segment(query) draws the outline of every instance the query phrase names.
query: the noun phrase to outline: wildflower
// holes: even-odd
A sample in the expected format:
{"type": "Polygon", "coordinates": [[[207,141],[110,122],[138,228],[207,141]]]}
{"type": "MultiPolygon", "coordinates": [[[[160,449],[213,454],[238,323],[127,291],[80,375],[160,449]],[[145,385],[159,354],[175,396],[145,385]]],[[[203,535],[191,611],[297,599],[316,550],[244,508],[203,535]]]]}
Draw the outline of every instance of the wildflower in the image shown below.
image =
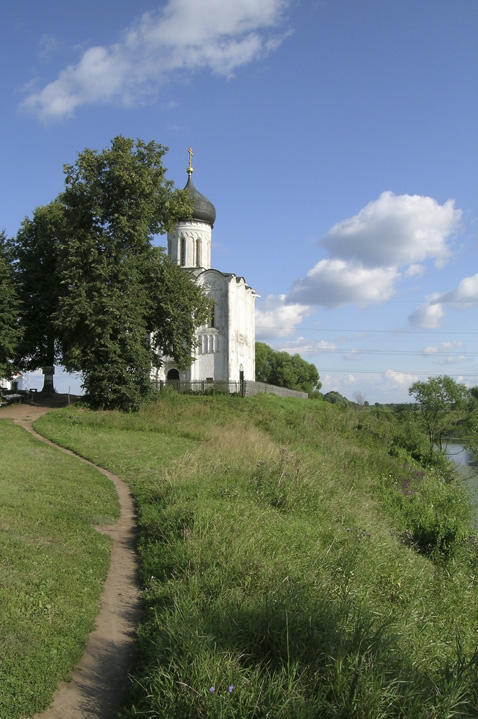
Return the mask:
{"type": "Polygon", "coordinates": [[[232,692],[234,688],[234,686],[232,685],[230,685],[228,690],[230,694],[231,692],[232,694],[232,692]]]}
{"type": "Polygon", "coordinates": [[[211,686],[209,690],[210,693],[214,694],[215,692],[215,687],[213,686],[211,686]]]}

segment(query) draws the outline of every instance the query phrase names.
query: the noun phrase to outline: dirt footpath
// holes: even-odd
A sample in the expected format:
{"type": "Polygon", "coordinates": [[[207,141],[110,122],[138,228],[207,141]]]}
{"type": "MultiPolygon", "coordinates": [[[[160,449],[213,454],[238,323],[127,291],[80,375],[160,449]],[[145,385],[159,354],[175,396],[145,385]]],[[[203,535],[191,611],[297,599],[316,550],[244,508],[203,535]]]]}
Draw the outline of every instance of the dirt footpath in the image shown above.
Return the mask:
{"type": "MultiPolygon", "coordinates": [[[[135,631],[141,617],[141,608],[138,575],[138,563],[135,550],[136,538],[135,508],[128,486],[116,476],[101,468],[96,468],[114,483],[119,498],[121,513],[118,522],[100,530],[112,537],[112,547],[110,567],[101,598],[101,608],[96,623],[96,628],[90,635],[82,659],[74,671],[70,682],[60,684],[50,708],[32,719],[114,719],[121,708],[134,653],[135,631]]],[[[18,405],[0,408],[0,419],[10,419],[21,426],[38,439],[92,466],[96,465],[53,443],[37,434],[32,426],[33,422],[51,409],[66,404],[66,397],[56,395],[53,399],[32,404],[18,405]]]]}

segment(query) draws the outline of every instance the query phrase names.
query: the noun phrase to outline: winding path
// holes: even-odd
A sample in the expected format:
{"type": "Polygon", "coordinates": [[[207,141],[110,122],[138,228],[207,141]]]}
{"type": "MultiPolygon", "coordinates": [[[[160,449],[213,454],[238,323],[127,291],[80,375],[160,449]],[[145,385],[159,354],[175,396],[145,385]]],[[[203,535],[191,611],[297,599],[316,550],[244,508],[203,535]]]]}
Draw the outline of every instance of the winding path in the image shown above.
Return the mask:
{"type": "MultiPolygon", "coordinates": [[[[85,459],[39,435],[33,428],[33,422],[51,409],[53,405],[33,404],[0,408],[0,419],[11,419],[38,439],[96,468],[114,483],[120,502],[120,517],[115,525],[108,525],[100,530],[112,538],[112,545],[110,566],[101,597],[101,607],[96,622],[96,627],[90,634],[82,659],[74,671],[70,682],[61,682],[49,709],[37,715],[32,719],[115,719],[121,707],[134,654],[135,630],[141,618],[141,607],[138,576],[138,563],[135,549],[136,541],[136,527],[134,502],[127,485],[116,476],[85,459]]],[[[59,396],[53,406],[59,406],[59,396]]]]}

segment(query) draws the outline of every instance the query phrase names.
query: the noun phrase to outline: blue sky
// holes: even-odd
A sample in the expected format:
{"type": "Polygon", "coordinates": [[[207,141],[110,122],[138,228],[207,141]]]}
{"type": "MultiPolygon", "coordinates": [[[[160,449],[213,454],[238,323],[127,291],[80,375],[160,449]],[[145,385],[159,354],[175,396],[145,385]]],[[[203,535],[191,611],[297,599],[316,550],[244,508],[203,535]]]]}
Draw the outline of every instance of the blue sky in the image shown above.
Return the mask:
{"type": "MultiPolygon", "coordinates": [[[[169,177],[181,188],[187,181],[188,147],[193,146],[194,185],[214,203],[218,215],[213,234],[213,267],[244,276],[261,296],[257,303],[257,339],[300,355],[318,367],[325,391],[336,390],[352,399],[360,396],[370,402],[407,401],[409,384],[432,375],[448,374],[470,386],[478,385],[478,41],[478,1],[474,0],[150,0],[83,1],[19,0],[0,7],[3,47],[0,83],[2,102],[0,226],[13,236],[25,216],[63,190],[63,163],[72,163],[84,147],[104,149],[116,135],[154,140],[170,148],[165,160],[169,177]]],[[[57,390],[76,389],[76,381],[58,374],[57,390]]]]}

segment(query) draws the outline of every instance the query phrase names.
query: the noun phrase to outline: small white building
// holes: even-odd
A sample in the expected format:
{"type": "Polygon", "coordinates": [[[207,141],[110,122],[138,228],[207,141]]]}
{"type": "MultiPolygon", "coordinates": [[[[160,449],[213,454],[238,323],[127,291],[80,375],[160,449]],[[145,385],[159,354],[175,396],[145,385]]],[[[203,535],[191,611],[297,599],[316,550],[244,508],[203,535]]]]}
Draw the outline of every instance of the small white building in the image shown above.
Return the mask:
{"type": "Polygon", "coordinates": [[[155,381],[178,380],[186,382],[237,382],[245,380],[255,381],[255,299],[258,295],[246,282],[244,278],[231,273],[225,273],[212,268],[211,257],[212,231],[216,217],[215,206],[196,189],[192,181],[191,147],[189,153],[188,180],[184,189],[188,191],[194,202],[193,218],[179,222],[175,229],[168,234],[168,256],[176,263],[194,276],[198,284],[205,288],[206,294],[214,300],[214,307],[209,324],[198,329],[197,334],[198,344],[195,353],[195,360],[187,371],[180,371],[171,357],[163,357],[163,364],[154,375],[155,381]]]}
{"type": "Polygon", "coordinates": [[[11,391],[22,391],[24,388],[24,376],[20,373],[15,375],[11,379],[0,378],[0,389],[11,391]]]}

